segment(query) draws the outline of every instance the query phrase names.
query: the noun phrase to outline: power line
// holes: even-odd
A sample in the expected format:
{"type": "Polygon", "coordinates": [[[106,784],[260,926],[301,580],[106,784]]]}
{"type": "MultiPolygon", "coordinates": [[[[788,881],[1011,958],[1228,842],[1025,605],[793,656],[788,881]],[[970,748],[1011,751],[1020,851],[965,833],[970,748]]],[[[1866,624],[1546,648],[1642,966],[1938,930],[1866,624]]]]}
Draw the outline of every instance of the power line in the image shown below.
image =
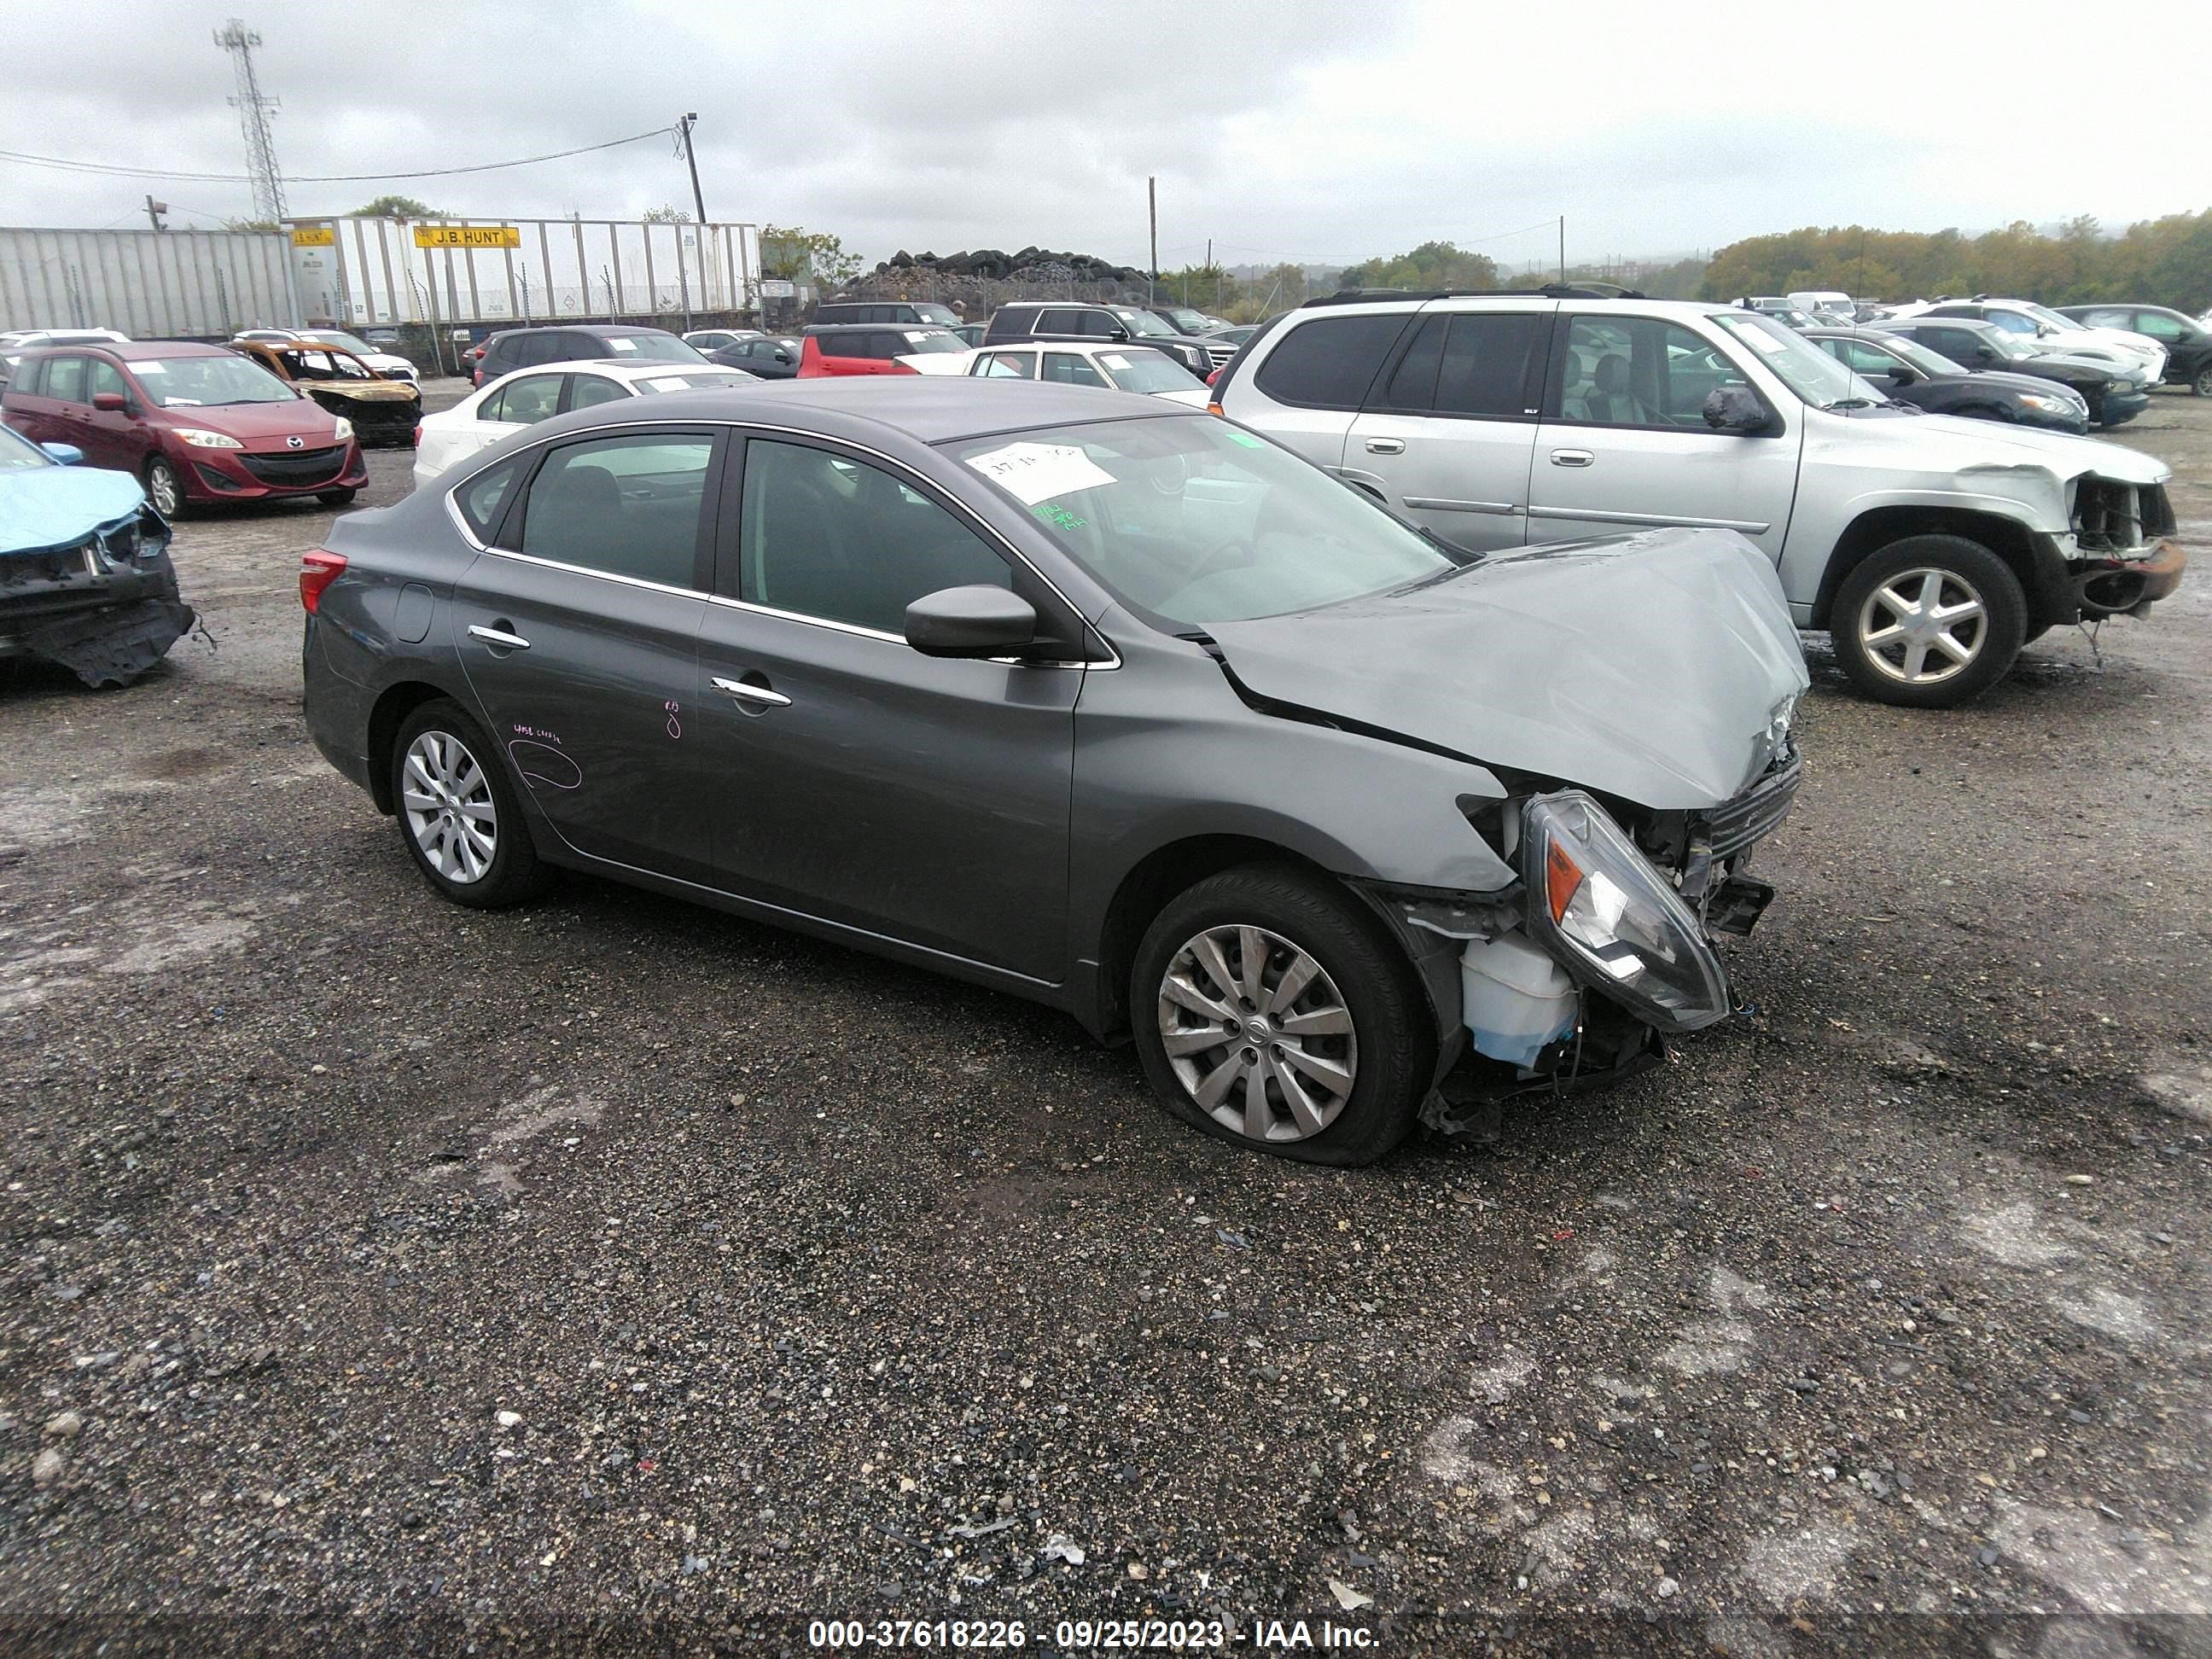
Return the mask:
{"type": "MultiPolygon", "coordinates": [[[[287,183],[350,183],[377,182],[477,173],[527,166],[618,147],[668,135],[674,130],[664,125],[648,131],[599,143],[514,160],[463,167],[377,173],[343,175],[285,174],[287,183]]],[[[70,158],[61,158],[0,149],[0,160],[81,173],[174,181],[253,185],[255,175],[131,167],[70,158]]]]}

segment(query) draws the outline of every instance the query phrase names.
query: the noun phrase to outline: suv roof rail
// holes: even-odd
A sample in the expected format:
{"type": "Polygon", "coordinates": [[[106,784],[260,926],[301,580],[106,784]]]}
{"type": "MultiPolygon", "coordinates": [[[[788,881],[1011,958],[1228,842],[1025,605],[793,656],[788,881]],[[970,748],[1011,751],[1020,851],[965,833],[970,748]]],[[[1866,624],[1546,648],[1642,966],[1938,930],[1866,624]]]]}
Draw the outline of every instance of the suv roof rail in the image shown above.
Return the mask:
{"type": "Polygon", "coordinates": [[[1304,301],[1299,308],[1390,301],[1426,301],[1459,297],[1544,297],[1556,299],[1642,299],[1648,297],[1640,292],[1608,284],[1595,287],[1577,284],[1547,283],[1534,288],[1475,289],[1454,289],[1415,290],[1394,288],[1348,289],[1304,301]]]}

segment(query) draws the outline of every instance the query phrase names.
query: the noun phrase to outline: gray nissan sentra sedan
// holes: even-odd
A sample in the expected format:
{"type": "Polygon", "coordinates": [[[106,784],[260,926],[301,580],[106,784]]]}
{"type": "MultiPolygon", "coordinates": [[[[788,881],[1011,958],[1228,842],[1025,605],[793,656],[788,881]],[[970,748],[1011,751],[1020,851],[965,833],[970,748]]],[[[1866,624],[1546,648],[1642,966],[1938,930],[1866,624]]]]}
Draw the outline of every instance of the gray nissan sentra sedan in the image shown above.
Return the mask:
{"type": "Polygon", "coordinates": [[[1771,896],[1744,861],[1787,809],[1800,776],[1790,725],[1806,671],[1771,565],[1735,532],[1685,529],[1472,557],[1425,537],[1351,488],[1228,422],[1137,395],[1027,382],[855,377],[606,404],[533,425],[390,509],[348,515],[302,565],[307,720],[319,749],[390,815],[430,886],[459,904],[502,907],[536,894],[556,866],[606,876],[841,941],[1062,1007],[1102,1039],[1133,1038],[1150,1083],[1178,1116],[1221,1138],[1317,1164],[1366,1162],[1425,1120],[1450,1129],[1512,1094],[1620,1079],[1732,1006],[1712,934],[1747,932],[1771,896]]]}

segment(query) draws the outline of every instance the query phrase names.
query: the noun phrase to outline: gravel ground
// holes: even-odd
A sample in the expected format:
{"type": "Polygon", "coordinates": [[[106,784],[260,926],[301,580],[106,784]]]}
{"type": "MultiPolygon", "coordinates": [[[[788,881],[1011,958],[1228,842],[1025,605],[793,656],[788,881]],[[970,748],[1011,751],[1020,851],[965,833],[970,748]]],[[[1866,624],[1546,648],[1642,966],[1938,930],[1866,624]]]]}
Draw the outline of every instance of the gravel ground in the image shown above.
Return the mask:
{"type": "MultiPolygon", "coordinates": [[[[2048,637],[1976,707],[1920,715],[1856,701],[1815,644],[1804,794],[1761,863],[1781,897],[1732,968],[1756,1008],[1627,1088],[1515,1112],[1492,1146],[1420,1140],[1376,1170],[1335,1174],[1273,1163],[1189,1134],[1150,1103],[1135,1064],[1049,1012],[742,921],[580,878],[531,909],[480,915],[434,902],[370,804],[314,755],[300,720],[295,560],[329,519],[289,508],[186,521],[176,563],[219,648],[187,640],[154,678],[121,694],[26,670],[0,696],[0,1625],[18,1652],[89,1646],[104,1634],[205,1647],[805,1646],[804,1616],[1019,1619],[1041,1650],[1061,1618],[1220,1618],[1249,1645],[1264,1619],[1327,1616],[1399,1654],[1554,1643],[1787,1651],[2201,1652],[2212,1595],[2205,1383],[2212,852],[2201,791],[2212,751],[2212,588],[2199,576],[2148,621],[2048,637]]],[[[2185,538],[2212,530],[2212,404],[2169,392],[2121,438],[2173,464],[2185,538]]],[[[407,454],[380,453],[366,506],[407,489],[407,454]]]]}

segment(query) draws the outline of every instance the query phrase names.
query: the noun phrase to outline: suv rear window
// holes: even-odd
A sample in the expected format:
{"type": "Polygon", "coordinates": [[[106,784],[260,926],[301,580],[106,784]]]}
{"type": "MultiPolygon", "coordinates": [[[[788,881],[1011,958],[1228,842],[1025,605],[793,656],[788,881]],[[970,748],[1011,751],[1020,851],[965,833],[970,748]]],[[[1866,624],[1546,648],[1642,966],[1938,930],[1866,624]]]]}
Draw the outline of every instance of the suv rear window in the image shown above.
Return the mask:
{"type": "Polygon", "coordinates": [[[1401,313],[1319,318],[1291,329],[1260,365],[1254,384],[1276,402],[1302,406],[1358,410],[1391,349],[1409,319],[1401,313]]]}

